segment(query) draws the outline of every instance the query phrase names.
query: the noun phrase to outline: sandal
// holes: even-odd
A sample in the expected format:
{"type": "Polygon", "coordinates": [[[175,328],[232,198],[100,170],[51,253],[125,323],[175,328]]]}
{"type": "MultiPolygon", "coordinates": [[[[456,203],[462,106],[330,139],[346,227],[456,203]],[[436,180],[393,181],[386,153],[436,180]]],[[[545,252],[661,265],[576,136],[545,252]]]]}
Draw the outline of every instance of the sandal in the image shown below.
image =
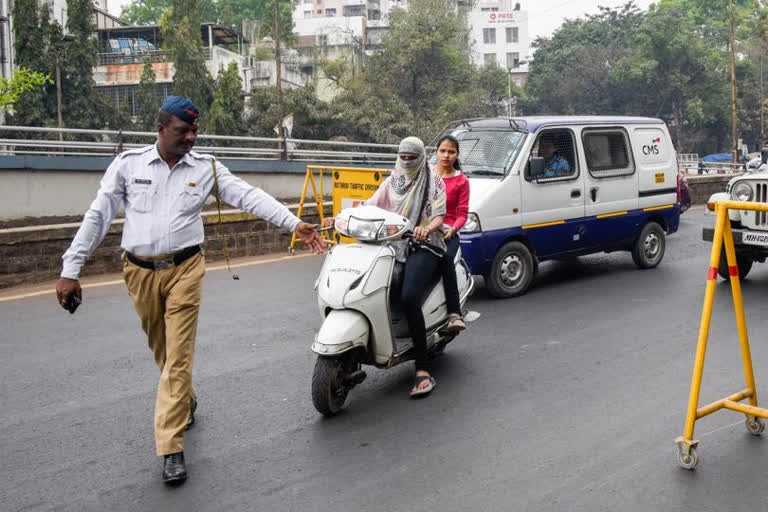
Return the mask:
{"type": "Polygon", "coordinates": [[[413,397],[423,396],[429,394],[433,390],[436,385],[436,381],[432,376],[427,375],[415,376],[414,384],[410,393],[410,396],[413,397]],[[426,380],[429,380],[429,385],[423,389],[419,389],[419,385],[426,380]]]}
{"type": "Polygon", "coordinates": [[[456,333],[461,331],[465,329],[466,325],[464,321],[460,315],[456,314],[449,314],[449,321],[446,327],[446,331],[450,333],[456,333]]]}

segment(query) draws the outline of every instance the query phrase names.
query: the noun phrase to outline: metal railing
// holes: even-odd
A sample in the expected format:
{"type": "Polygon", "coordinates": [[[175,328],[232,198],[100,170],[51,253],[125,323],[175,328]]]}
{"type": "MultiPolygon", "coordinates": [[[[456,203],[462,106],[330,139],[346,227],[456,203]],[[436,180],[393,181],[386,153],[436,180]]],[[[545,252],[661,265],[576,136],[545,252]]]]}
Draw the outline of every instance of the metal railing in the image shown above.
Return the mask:
{"type": "MultiPolygon", "coordinates": [[[[243,160],[272,160],[303,161],[321,164],[394,164],[398,145],[357,142],[315,140],[301,139],[211,135],[201,133],[194,148],[195,152],[213,154],[220,158],[243,160]]],[[[143,147],[154,142],[157,136],[155,132],[73,129],[64,129],[37,127],[0,126],[0,155],[85,156],[112,156],[129,149],[143,147]],[[2,137],[3,132],[14,132],[14,136],[29,134],[43,134],[46,138],[21,137],[17,138],[2,137]]]]}

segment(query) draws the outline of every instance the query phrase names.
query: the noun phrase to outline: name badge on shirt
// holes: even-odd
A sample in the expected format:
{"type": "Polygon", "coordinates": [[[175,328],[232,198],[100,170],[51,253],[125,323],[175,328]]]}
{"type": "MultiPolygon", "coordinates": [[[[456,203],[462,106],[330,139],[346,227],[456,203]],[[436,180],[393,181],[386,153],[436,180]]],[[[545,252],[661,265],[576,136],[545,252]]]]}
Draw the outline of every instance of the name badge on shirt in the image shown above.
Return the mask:
{"type": "Polygon", "coordinates": [[[134,183],[139,184],[144,184],[148,185],[152,183],[152,180],[146,179],[142,179],[136,178],[135,180],[134,178],[134,183]]]}

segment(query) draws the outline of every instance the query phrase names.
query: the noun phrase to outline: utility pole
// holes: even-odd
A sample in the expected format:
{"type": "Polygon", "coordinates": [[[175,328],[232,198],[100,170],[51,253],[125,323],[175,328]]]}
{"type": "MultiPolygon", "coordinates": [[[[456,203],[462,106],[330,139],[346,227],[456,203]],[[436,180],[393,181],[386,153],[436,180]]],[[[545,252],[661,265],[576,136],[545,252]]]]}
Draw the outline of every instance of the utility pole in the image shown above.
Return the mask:
{"type": "Polygon", "coordinates": [[[731,112],[732,134],[732,158],[733,162],[738,162],[738,135],[737,102],[735,62],[734,34],[733,15],[733,1],[729,0],[728,4],[729,20],[729,35],[730,57],[731,96],[731,112]]]}
{"type": "Polygon", "coordinates": [[[280,44],[280,23],[279,0],[274,0],[274,24],[275,52],[276,74],[276,84],[278,100],[278,114],[279,118],[278,123],[278,136],[280,140],[278,143],[278,149],[282,149],[282,141],[284,137],[284,129],[283,125],[284,113],[283,98],[281,82],[281,67],[280,44]]]}

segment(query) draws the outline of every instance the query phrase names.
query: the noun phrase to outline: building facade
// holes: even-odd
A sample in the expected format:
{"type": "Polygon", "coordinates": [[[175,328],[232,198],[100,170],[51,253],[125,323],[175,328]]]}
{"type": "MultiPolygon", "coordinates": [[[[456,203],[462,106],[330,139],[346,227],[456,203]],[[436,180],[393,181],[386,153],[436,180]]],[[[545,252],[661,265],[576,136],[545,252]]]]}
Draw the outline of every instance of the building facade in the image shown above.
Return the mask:
{"type": "Polygon", "coordinates": [[[528,16],[526,11],[520,9],[520,3],[513,4],[508,0],[499,0],[495,1],[482,1],[475,4],[473,9],[467,14],[470,31],[471,53],[473,63],[477,65],[490,65],[495,64],[509,72],[518,85],[524,85],[531,46],[528,28],[528,16]]]}

